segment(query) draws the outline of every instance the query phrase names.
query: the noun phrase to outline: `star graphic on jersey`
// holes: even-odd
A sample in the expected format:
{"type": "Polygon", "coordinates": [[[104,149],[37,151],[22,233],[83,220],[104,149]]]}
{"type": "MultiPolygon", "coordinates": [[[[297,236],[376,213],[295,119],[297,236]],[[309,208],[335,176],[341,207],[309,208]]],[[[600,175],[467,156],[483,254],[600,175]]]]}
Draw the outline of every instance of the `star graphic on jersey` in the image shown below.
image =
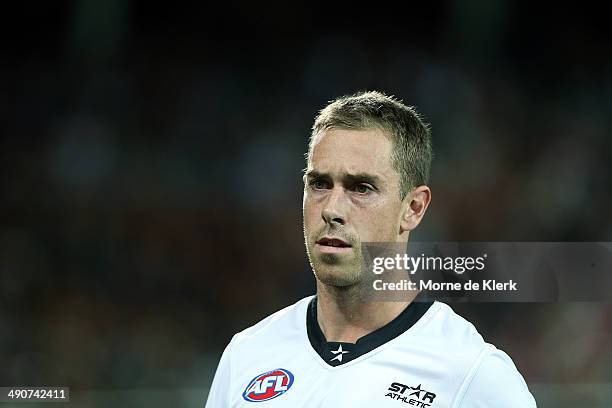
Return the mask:
{"type": "Polygon", "coordinates": [[[416,390],[413,393],[409,394],[409,396],[416,395],[418,399],[419,397],[420,399],[420,393],[425,390],[420,389],[421,385],[420,383],[417,387],[409,387],[413,390],[416,390]]]}
{"type": "Polygon", "coordinates": [[[343,354],[349,353],[349,351],[345,351],[342,349],[342,345],[340,343],[338,350],[333,350],[330,352],[336,356],[330,360],[330,362],[336,360],[337,360],[340,362],[342,362],[343,354]]]}

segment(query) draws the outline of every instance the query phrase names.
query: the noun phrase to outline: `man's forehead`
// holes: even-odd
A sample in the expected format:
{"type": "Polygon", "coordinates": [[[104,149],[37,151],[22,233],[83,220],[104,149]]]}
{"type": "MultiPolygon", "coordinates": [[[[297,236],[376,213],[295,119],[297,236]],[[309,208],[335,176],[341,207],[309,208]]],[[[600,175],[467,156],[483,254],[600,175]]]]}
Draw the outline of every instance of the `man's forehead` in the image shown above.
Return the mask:
{"type": "Polygon", "coordinates": [[[313,139],[312,149],[308,164],[308,170],[315,170],[321,173],[328,173],[357,174],[365,172],[384,175],[392,169],[390,156],[392,144],[382,131],[376,129],[370,130],[357,130],[332,129],[323,131],[313,139]]]}

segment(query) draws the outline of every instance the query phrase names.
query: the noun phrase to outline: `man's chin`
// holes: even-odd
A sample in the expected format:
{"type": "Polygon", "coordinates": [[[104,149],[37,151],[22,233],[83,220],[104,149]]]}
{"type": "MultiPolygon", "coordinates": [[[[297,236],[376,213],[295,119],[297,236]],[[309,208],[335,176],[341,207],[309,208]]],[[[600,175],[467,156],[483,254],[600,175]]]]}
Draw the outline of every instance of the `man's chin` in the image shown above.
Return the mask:
{"type": "Polygon", "coordinates": [[[317,255],[320,259],[320,263],[326,266],[338,268],[342,269],[342,264],[346,264],[346,262],[344,254],[330,253],[322,253],[317,255]]]}
{"type": "Polygon", "coordinates": [[[315,274],[318,280],[323,284],[338,287],[346,287],[353,286],[361,281],[361,275],[360,271],[355,271],[354,268],[349,268],[345,265],[342,266],[338,264],[332,265],[326,264],[315,268],[315,274]]]}

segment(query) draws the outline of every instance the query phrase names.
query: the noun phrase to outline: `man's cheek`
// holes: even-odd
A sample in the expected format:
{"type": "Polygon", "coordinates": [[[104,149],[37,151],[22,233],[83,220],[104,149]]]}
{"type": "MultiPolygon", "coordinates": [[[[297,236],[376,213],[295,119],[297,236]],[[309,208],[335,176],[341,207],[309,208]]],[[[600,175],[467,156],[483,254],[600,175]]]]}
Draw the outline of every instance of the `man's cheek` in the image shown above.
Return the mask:
{"type": "Polygon", "coordinates": [[[362,242],[384,242],[389,241],[389,227],[381,222],[385,220],[378,220],[374,221],[369,225],[376,226],[366,231],[361,237],[362,242]]]}
{"type": "Polygon", "coordinates": [[[313,225],[319,222],[323,222],[322,212],[320,208],[317,207],[319,206],[313,205],[309,205],[304,208],[304,217],[305,223],[308,223],[309,225],[313,225]]]}
{"type": "Polygon", "coordinates": [[[305,213],[304,216],[304,225],[307,231],[313,230],[312,229],[313,227],[312,222],[313,218],[309,213],[305,213]]]}

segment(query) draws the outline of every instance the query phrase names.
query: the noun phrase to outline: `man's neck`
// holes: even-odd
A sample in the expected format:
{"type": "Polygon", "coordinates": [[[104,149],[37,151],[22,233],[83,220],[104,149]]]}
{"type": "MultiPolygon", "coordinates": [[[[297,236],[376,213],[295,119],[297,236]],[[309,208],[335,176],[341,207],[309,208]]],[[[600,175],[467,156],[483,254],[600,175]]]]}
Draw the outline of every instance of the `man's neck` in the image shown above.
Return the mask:
{"type": "Polygon", "coordinates": [[[340,288],[328,285],[317,281],[317,319],[320,327],[327,341],[354,343],[360,338],[386,325],[398,316],[408,305],[417,294],[409,291],[404,301],[382,302],[363,301],[360,297],[357,288],[340,288]]]}

